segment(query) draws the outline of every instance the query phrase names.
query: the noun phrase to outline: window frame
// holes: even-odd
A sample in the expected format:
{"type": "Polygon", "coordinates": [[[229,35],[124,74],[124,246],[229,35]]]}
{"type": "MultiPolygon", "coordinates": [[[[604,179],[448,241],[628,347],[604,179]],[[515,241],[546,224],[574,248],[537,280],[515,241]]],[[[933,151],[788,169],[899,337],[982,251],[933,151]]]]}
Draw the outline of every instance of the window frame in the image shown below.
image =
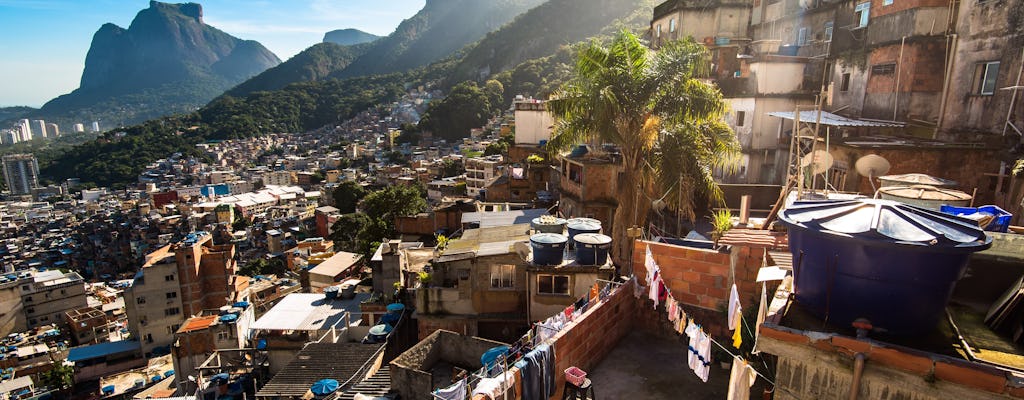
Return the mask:
{"type": "Polygon", "coordinates": [[[797,39],[796,42],[798,46],[803,46],[807,45],[808,41],[809,29],[806,27],[802,27],[798,29],[797,39]]]}
{"type": "Polygon", "coordinates": [[[833,37],[834,29],[834,21],[829,21],[824,23],[824,31],[823,38],[825,42],[831,42],[833,37]]]}
{"type": "Polygon", "coordinates": [[[855,6],[854,14],[856,18],[856,25],[854,29],[862,28],[866,27],[869,23],[870,19],[870,13],[871,1],[859,3],[855,6]]]}
{"type": "Polygon", "coordinates": [[[973,94],[977,95],[984,96],[993,96],[998,88],[998,75],[1001,62],[997,60],[992,61],[980,62],[976,64],[975,79],[973,94]],[[986,89],[986,82],[989,81],[990,74],[992,74],[990,87],[986,89]],[[994,71],[991,70],[994,65],[994,71]]]}
{"type": "Polygon", "coordinates": [[[840,87],[839,91],[842,92],[848,92],[850,88],[851,74],[847,72],[848,73],[842,73],[840,77],[840,87]]]}
{"type": "Polygon", "coordinates": [[[539,295],[560,296],[572,296],[572,281],[570,275],[560,274],[537,274],[537,292],[539,295]],[[556,279],[560,280],[564,279],[565,291],[556,291],[557,283],[556,279]],[[543,290],[542,281],[547,280],[547,286],[549,286],[549,290],[545,291],[543,290]]]}
{"type": "Polygon", "coordinates": [[[493,264],[489,266],[489,280],[491,289],[515,289],[515,265],[511,264],[493,264]]]}
{"type": "Polygon", "coordinates": [[[669,22],[669,33],[674,33],[676,30],[676,20],[675,18],[671,18],[669,22]]]}
{"type": "Polygon", "coordinates": [[[745,126],[745,121],[746,111],[744,110],[738,110],[737,109],[735,118],[736,120],[736,125],[737,127],[741,127],[745,126]]]}

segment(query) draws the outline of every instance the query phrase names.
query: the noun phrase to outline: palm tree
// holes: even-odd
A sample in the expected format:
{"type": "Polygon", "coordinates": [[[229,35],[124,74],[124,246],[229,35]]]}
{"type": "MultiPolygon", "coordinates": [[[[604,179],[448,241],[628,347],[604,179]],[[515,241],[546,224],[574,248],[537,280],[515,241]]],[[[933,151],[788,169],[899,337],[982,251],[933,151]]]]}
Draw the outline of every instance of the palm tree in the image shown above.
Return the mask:
{"type": "Polygon", "coordinates": [[[616,242],[613,252],[618,260],[625,261],[631,245],[626,234],[628,228],[643,225],[653,199],[662,199],[692,221],[695,217],[695,201],[699,196],[721,204],[722,195],[712,176],[713,167],[735,161],[740,147],[735,135],[722,119],[727,108],[717,87],[702,80],[711,71],[708,50],[691,38],[671,43],[656,52],[644,46],[638,37],[627,31],[622,31],[606,46],[594,41],[581,46],[577,51],[574,77],[553,94],[547,106],[556,120],[554,134],[548,145],[554,155],[581,143],[610,143],[618,146],[622,159],[618,203],[612,223],[612,236],[616,242]]]}

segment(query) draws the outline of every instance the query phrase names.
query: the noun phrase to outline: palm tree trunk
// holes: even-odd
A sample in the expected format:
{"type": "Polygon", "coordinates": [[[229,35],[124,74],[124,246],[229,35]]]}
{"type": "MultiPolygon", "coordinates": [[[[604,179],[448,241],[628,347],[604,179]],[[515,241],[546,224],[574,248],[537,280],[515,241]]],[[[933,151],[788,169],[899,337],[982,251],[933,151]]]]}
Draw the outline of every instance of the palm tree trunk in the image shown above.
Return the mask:
{"type": "Polygon", "coordinates": [[[641,172],[634,161],[624,158],[622,174],[618,183],[618,204],[613,217],[612,235],[613,241],[612,255],[617,265],[622,266],[629,265],[633,243],[626,231],[635,225],[643,228],[646,222],[646,218],[650,208],[650,203],[641,191],[644,185],[641,179],[641,172]]]}

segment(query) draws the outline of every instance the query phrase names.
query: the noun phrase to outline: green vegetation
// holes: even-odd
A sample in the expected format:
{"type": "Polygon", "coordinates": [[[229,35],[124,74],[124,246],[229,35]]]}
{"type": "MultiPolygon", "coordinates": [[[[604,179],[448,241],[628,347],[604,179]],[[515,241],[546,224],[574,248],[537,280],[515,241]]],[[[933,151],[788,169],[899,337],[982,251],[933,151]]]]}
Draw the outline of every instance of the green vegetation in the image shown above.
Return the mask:
{"type": "Polygon", "coordinates": [[[483,156],[497,155],[501,155],[507,153],[509,147],[514,144],[515,136],[513,135],[504,135],[498,141],[490,143],[485,149],[483,156]]]}
{"type": "Polygon", "coordinates": [[[262,257],[250,261],[244,265],[238,268],[238,274],[246,276],[267,275],[277,275],[284,274],[287,269],[286,263],[279,258],[275,258],[268,260],[262,257]]]}
{"type": "Polygon", "coordinates": [[[335,206],[341,213],[346,214],[355,213],[358,202],[366,196],[367,192],[365,188],[353,181],[344,181],[339,184],[332,193],[335,206]]]}
{"type": "Polygon", "coordinates": [[[612,236],[619,245],[614,250],[620,260],[628,254],[627,229],[645,219],[651,206],[649,199],[663,197],[681,213],[693,220],[696,197],[701,196],[720,203],[723,195],[711,175],[712,168],[736,157],[740,149],[735,135],[723,121],[726,104],[717,86],[701,80],[710,72],[710,56],[706,47],[690,39],[672,42],[656,53],[643,45],[637,35],[622,30],[608,46],[595,41],[579,47],[572,79],[558,91],[546,105],[556,119],[555,133],[548,145],[552,152],[565,150],[579,143],[597,141],[619,145],[623,169],[619,178],[619,203],[614,215],[612,236]]]}
{"type": "Polygon", "coordinates": [[[293,83],[326,79],[330,75],[343,69],[369,49],[369,44],[346,46],[333,43],[319,43],[308,48],[283,63],[269,69],[229,90],[225,94],[234,97],[242,97],[257,91],[277,90],[293,83]]]}
{"type": "Polygon", "coordinates": [[[440,171],[440,175],[438,178],[454,177],[465,173],[465,169],[464,164],[456,161],[450,158],[447,158],[442,161],[440,171]]]}
{"type": "Polygon", "coordinates": [[[415,215],[427,209],[424,188],[417,186],[404,186],[398,185],[385,188],[369,194],[360,202],[363,212],[343,215],[332,227],[333,231],[331,238],[334,242],[336,249],[361,254],[369,258],[384,240],[395,235],[395,217],[415,215]]]}
{"type": "Polygon", "coordinates": [[[466,81],[455,86],[444,100],[431,103],[419,122],[419,126],[421,130],[433,132],[436,137],[440,137],[451,141],[470,136],[470,129],[482,127],[490,118],[494,114],[502,108],[502,103],[491,103],[502,98],[501,85],[490,84],[482,88],[472,81],[466,81]]]}

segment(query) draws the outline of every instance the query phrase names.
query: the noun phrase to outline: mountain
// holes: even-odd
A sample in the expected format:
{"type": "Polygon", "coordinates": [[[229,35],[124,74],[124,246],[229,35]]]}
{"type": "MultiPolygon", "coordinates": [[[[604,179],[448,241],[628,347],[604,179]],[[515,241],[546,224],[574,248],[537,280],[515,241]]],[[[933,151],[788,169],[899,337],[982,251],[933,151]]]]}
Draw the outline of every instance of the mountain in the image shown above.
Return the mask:
{"type": "Polygon", "coordinates": [[[323,42],[326,43],[332,43],[347,46],[371,42],[380,38],[381,37],[355,29],[349,29],[341,29],[328,32],[324,35],[323,42]]]}
{"type": "Polygon", "coordinates": [[[509,70],[525,61],[551,55],[557,52],[560,47],[582,41],[600,34],[625,28],[638,28],[647,24],[653,11],[654,0],[550,0],[516,17],[512,22],[488,34],[463,57],[448,80],[452,84],[467,80],[480,80],[503,71],[509,70]]]}
{"type": "Polygon", "coordinates": [[[425,6],[414,16],[405,20],[388,36],[373,42],[373,47],[335,76],[341,78],[364,75],[404,71],[425,65],[444,58],[469,44],[479,40],[490,31],[495,30],[527,10],[544,2],[544,0],[427,0],[425,6]]]}
{"type": "Polygon", "coordinates": [[[104,121],[106,125],[128,124],[156,116],[195,109],[236,84],[281,62],[276,56],[256,41],[241,40],[204,23],[202,6],[196,3],[170,4],[151,1],[148,8],[139,12],[127,29],[109,23],[105,24],[94,34],[78,89],[49,101],[36,113],[49,119],[72,118],[104,121]]]}
{"type": "Polygon", "coordinates": [[[242,97],[257,91],[277,90],[291,83],[320,80],[347,67],[350,63],[369,49],[370,44],[366,43],[348,46],[325,42],[314,45],[299,53],[283,63],[268,69],[229,90],[224,94],[236,97],[242,97]]]}
{"type": "Polygon", "coordinates": [[[25,106],[14,106],[10,107],[0,107],[0,121],[3,121],[17,119],[24,115],[28,114],[38,109],[33,108],[25,106]]]}

